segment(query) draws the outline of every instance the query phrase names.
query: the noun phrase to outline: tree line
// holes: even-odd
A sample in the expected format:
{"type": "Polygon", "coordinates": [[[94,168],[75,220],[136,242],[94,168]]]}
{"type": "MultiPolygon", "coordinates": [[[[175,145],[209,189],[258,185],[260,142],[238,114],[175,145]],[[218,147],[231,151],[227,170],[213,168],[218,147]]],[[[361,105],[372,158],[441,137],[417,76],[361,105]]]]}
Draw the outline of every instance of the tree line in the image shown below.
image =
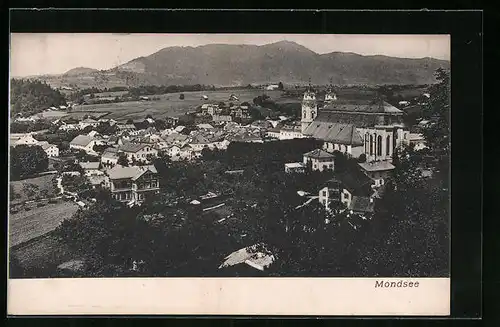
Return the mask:
{"type": "Polygon", "coordinates": [[[64,95],[59,91],[52,88],[46,83],[39,80],[23,79],[11,79],[11,117],[20,114],[27,116],[40,112],[48,108],[53,106],[57,107],[61,105],[66,105],[66,100],[64,95]]]}

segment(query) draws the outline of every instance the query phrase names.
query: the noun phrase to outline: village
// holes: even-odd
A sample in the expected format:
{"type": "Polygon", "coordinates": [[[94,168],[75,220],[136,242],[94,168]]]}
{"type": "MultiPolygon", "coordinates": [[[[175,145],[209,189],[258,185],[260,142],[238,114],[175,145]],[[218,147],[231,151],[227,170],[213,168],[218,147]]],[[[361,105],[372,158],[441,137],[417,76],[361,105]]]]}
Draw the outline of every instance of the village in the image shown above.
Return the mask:
{"type": "MultiPolygon", "coordinates": [[[[232,93],[226,102],[209,101],[208,97],[201,99],[205,102],[181,117],[172,117],[159,121],[150,115],[139,121],[118,121],[111,119],[93,117],[91,112],[80,119],[62,117],[50,119],[40,117],[14,118],[14,122],[24,124],[43,124],[49,127],[41,131],[10,134],[10,145],[15,149],[41,147],[48,160],[47,170],[37,174],[53,176],[55,191],[52,198],[39,196],[34,200],[10,203],[11,216],[58,201],[73,202],[78,208],[71,211],[86,210],[96,202],[91,191],[98,189],[108,191],[113,199],[129,208],[139,207],[161,192],[164,186],[157,165],[175,163],[188,165],[205,160],[212,154],[221,155],[233,144],[275,144],[309,140],[318,146],[298,154],[293,148],[286,150],[293,153],[294,162],[281,162],[277,168],[288,177],[313,172],[323,173],[312,188],[294,190],[300,203],[295,209],[317,205],[333,215],[346,214],[348,225],[354,230],[361,227],[360,221],[370,221],[374,214],[376,201],[384,194],[384,187],[394,171],[393,156],[398,148],[410,147],[419,151],[427,147],[422,132],[431,122],[420,119],[415,126],[405,126],[403,119],[404,112],[380,98],[354,101],[339,99],[332,85],[328,85],[320,97],[310,85],[302,94],[300,118],[282,115],[263,109],[264,115],[256,115],[256,105],[241,101],[232,93]],[[338,169],[338,161],[355,163],[348,169],[338,169]],[[51,144],[49,134],[66,136],[66,140],[55,138],[58,144],[51,144]]],[[[199,214],[220,213],[215,221],[219,223],[234,215],[228,208],[227,194],[218,189],[207,189],[206,195],[197,190],[176,199],[176,203],[182,202],[182,207],[198,208],[199,214]]],[[[259,243],[237,250],[226,257],[219,268],[242,264],[264,272],[273,262],[276,256],[268,250],[255,250],[259,243]]],[[[225,175],[242,175],[245,171],[244,165],[226,168],[225,175]]],[[[422,165],[421,176],[426,179],[432,176],[432,170],[422,165]]],[[[33,231],[33,239],[42,235],[51,227],[43,226],[39,232],[33,231]]],[[[133,260],[130,270],[137,271],[139,260],[133,260]]],[[[67,110],[73,105],[68,102],[68,108],[49,108],[48,111],[67,110]]],[[[51,228],[56,228],[60,220],[56,219],[51,228]]],[[[327,225],[334,218],[324,219],[327,225]]],[[[11,229],[11,236],[20,232],[11,229]]],[[[27,242],[27,238],[22,238],[18,243],[27,242]]],[[[69,265],[65,262],[60,268],[69,265]]],[[[429,93],[422,98],[429,98],[429,93]]]]}

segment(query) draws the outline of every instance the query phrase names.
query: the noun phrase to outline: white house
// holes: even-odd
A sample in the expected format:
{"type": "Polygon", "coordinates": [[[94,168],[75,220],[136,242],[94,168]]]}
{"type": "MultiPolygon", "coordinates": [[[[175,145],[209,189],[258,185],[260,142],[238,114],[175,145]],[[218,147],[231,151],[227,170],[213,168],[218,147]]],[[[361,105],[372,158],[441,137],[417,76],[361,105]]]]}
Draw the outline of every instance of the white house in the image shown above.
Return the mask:
{"type": "Polygon", "coordinates": [[[84,171],[84,175],[88,177],[89,176],[97,176],[102,175],[105,173],[103,171],[99,170],[100,162],[82,162],[78,164],[82,167],[82,168],[84,171]]]}
{"type": "Polygon", "coordinates": [[[96,145],[103,145],[104,143],[103,141],[99,140],[97,140],[87,135],[77,135],[70,143],[70,149],[82,150],[89,154],[94,155],[98,154],[92,149],[96,145]]]}
{"type": "Polygon", "coordinates": [[[124,153],[129,161],[130,163],[134,160],[149,163],[150,161],[150,157],[158,157],[158,150],[153,147],[153,146],[149,144],[127,143],[119,146],[119,153],[124,153]]]}
{"type": "Polygon", "coordinates": [[[96,127],[99,125],[99,122],[96,120],[89,118],[88,118],[79,122],[79,125],[80,129],[83,129],[89,126],[96,127]]]}
{"type": "Polygon", "coordinates": [[[375,183],[375,186],[379,186],[384,185],[388,177],[390,177],[391,171],[395,169],[394,165],[387,161],[371,161],[373,162],[358,163],[365,175],[372,179],[375,183]]]}
{"type": "Polygon", "coordinates": [[[105,166],[111,166],[111,167],[116,165],[118,161],[118,149],[110,147],[105,150],[101,156],[101,163],[105,166]]]}
{"type": "Polygon", "coordinates": [[[10,140],[11,146],[24,145],[37,145],[39,142],[30,134],[10,134],[10,140]]]}
{"type": "Polygon", "coordinates": [[[306,153],[303,156],[303,162],[306,166],[310,161],[313,172],[315,170],[323,171],[327,169],[334,170],[334,155],[325,151],[321,149],[317,149],[306,153]]]}
{"type": "Polygon", "coordinates": [[[42,141],[38,143],[39,147],[40,145],[46,153],[49,158],[52,157],[58,157],[59,155],[59,148],[55,145],[51,144],[46,141],[42,141]]]}
{"type": "Polygon", "coordinates": [[[63,123],[58,129],[62,131],[77,130],[81,129],[79,128],[81,127],[77,124],[69,124],[63,123]]]}
{"type": "Polygon", "coordinates": [[[279,85],[275,84],[270,84],[272,85],[268,85],[266,88],[266,90],[275,90],[279,88],[279,85]]]}

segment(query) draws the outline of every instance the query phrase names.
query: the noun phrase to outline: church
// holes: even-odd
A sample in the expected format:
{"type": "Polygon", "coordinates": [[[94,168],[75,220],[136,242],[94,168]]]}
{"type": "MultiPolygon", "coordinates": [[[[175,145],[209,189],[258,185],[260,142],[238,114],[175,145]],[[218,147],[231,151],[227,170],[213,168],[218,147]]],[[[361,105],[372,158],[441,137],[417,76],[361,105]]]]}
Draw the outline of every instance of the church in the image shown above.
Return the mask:
{"type": "Polygon", "coordinates": [[[330,153],[337,150],[357,158],[365,153],[367,162],[392,161],[392,156],[395,149],[403,144],[409,144],[409,130],[403,125],[403,112],[381,99],[369,100],[348,100],[338,99],[331,86],[327,89],[323,103],[317,98],[315,92],[309,87],[303,95],[302,106],[301,129],[303,137],[310,137],[324,141],[323,149],[330,153]]]}

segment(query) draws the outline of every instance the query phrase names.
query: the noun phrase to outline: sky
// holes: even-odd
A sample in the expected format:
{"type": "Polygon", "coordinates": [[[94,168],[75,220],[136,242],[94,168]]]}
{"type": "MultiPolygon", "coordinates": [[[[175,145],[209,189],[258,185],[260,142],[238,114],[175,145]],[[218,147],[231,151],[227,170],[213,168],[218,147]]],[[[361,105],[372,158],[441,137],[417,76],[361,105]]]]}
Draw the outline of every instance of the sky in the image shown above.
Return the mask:
{"type": "Polygon", "coordinates": [[[383,55],[406,58],[417,58],[430,57],[440,59],[450,60],[450,35],[382,35],[298,34],[165,34],[122,34],[118,33],[72,34],[54,33],[50,34],[36,33],[11,33],[10,38],[10,61],[11,75],[16,77],[47,74],[60,74],[76,67],[86,67],[98,69],[109,69],[141,56],[147,56],[163,48],[171,46],[196,46],[208,44],[250,44],[261,45],[286,40],[298,43],[320,54],[337,51],[344,52],[352,52],[364,55],[383,55]]]}

